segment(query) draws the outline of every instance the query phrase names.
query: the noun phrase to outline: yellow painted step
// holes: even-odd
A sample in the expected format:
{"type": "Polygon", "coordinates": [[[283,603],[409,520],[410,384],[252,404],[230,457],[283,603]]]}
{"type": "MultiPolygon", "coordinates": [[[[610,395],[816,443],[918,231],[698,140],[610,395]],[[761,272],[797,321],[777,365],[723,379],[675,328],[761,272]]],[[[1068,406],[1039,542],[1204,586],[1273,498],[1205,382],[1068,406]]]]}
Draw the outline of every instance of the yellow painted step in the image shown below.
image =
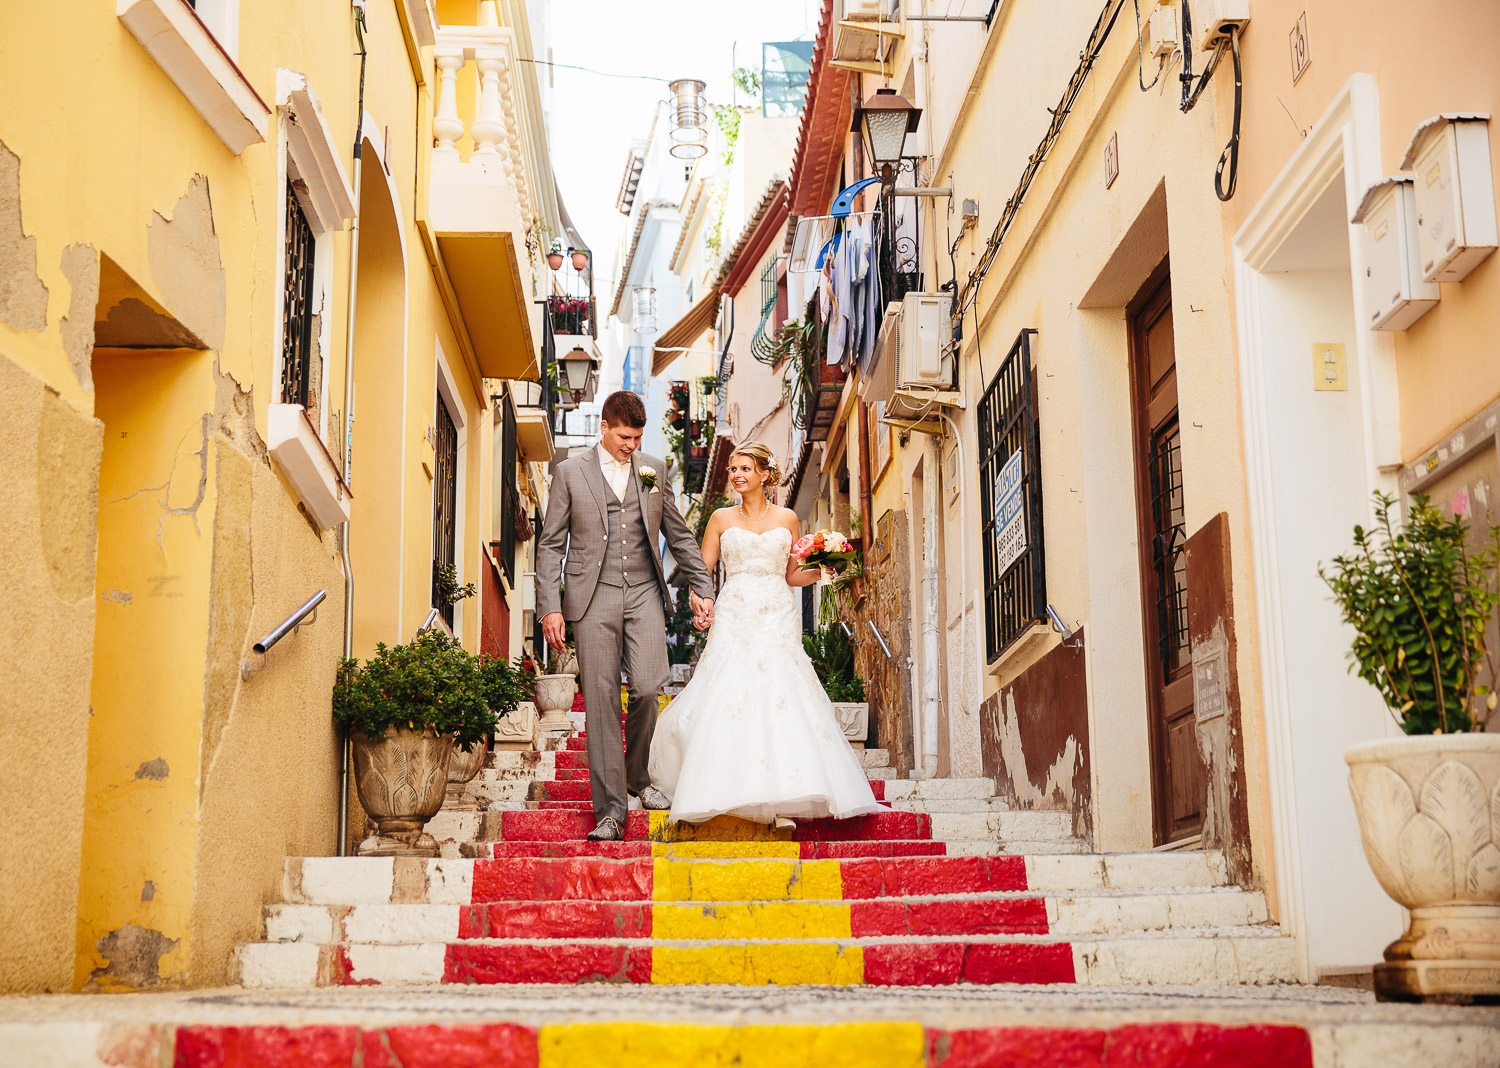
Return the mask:
{"type": "Polygon", "coordinates": [[[850,905],[832,902],[786,901],[756,901],[730,904],[658,903],[652,907],[652,934],[654,938],[680,940],[751,939],[818,939],[851,937],[851,909],[850,905]]]}
{"type": "Polygon", "coordinates": [[[651,1065],[660,1068],[818,1068],[921,1068],[925,1063],[925,1038],[921,1025],[914,1022],[877,1022],[819,1025],[716,1026],[687,1024],[621,1022],[545,1025],[539,1030],[540,1068],[616,1068],[623,1064],[651,1065]]]}
{"type": "Polygon", "coordinates": [[[792,943],[738,944],[710,944],[698,946],[657,946],[652,951],[652,983],[660,985],[733,984],[738,985],[859,985],[864,979],[862,947],[825,943],[792,943]]]}

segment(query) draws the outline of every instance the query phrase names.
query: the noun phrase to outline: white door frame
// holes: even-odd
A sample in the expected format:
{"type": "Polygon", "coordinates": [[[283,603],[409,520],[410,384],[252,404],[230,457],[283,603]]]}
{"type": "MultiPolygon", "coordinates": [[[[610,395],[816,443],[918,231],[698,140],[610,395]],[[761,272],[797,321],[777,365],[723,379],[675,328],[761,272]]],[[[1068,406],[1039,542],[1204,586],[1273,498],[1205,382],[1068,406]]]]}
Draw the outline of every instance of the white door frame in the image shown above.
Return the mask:
{"type": "MultiPolygon", "coordinates": [[[[1267,749],[1273,848],[1280,923],[1297,940],[1298,968],[1304,981],[1313,979],[1307,939],[1305,885],[1298,828],[1294,752],[1277,549],[1274,482],[1270,433],[1271,409],[1266,392],[1266,363],[1278,354],[1265,351],[1260,323],[1262,269],[1342,170],[1347,206],[1358,205],[1365,189],[1381,177],[1378,97],[1374,75],[1353,74],[1233,237],[1233,257],[1249,515],[1252,534],[1259,652],[1267,749]]],[[[1400,446],[1393,342],[1388,335],[1365,328],[1362,246],[1353,225],[1349,229],[1352,296],[1369,490],[1394,490],[1400,446]]]]}

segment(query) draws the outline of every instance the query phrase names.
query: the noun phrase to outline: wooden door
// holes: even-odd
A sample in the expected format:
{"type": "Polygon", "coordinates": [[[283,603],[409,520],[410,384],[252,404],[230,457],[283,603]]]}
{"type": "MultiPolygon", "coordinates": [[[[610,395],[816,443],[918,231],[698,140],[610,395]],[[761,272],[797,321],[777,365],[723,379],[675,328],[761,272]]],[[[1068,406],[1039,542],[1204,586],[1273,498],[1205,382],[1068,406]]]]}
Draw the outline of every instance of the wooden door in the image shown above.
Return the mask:
{"type": "Polygon", "coordinates": [[[1186,579],[1184,499],[1173,324],[1169,279],[1164,268],[1132,309],[1132,375],[1136,472],[1149,720],[1151,739],[1155,834],[1158,845],[1200,834],[1206,798],[1206,773],[1196,745],[1186,579]]]}

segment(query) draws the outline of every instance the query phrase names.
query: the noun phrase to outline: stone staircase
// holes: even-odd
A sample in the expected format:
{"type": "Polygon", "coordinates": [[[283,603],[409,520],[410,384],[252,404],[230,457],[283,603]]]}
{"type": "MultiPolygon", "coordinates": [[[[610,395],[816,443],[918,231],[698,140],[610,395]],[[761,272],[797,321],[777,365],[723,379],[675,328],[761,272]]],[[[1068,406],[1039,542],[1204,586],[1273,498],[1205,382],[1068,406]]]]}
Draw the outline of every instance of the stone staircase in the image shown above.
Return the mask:
{"type": "Polygon", "coordinates": [[[900,780],[882,750],[860,751],[874,791],[891,810],[843,821],[805,820],[786,832],[724,816],[700,826],[670,825],[664,813],[630,812],[625,842],[588,844],[583,837],[593,827],[584,735],[549,740],[541,750],[491,753],[480,776],[451,795],[428,829],[441,842],[442,858],[294,858],[287,861],[283,901],[265,909],[265,939],[238,949],[235,976],[246,987],[567,983],[916,986],[970,984],[1262,984],[1291,982],[1295,973],[1292,943],[1268,923],[1263,895],[1228,885],[1221,856],[1204,852],[1103,855],[1084,853],[1064,813],[1008,811],[988,779],[900,780]]]}

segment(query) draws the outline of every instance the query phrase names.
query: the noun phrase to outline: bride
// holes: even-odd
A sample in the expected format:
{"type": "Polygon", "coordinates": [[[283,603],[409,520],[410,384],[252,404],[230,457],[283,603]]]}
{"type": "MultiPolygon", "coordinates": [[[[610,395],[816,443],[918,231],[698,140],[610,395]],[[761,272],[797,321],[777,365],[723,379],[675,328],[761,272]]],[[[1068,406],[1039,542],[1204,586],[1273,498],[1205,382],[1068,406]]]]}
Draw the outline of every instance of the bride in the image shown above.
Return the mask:
{"type": "Polygon", "coordinates": [[[799,534],[797,514],[768,501],[765,488],[780,481],[774,457],[763,444],[748,441],[731,454],[728,479],[741,498],[737,506],[716,510],[709,519],[701,548],[704,561],[711,572],[722,557],[727,577],[714,604],[714,627],[689,683],[662,714],[650,749],[649,770],[652,783],[672,799],[670,820],[700,822],[725,813],[784,827],[790,818],[848,817],[880,810],[859,761],[841,731],[833,709],[802,646],[800,612],[792,589],[817,582],[818,572],[801,570],[789,553],[799,534]]]}

